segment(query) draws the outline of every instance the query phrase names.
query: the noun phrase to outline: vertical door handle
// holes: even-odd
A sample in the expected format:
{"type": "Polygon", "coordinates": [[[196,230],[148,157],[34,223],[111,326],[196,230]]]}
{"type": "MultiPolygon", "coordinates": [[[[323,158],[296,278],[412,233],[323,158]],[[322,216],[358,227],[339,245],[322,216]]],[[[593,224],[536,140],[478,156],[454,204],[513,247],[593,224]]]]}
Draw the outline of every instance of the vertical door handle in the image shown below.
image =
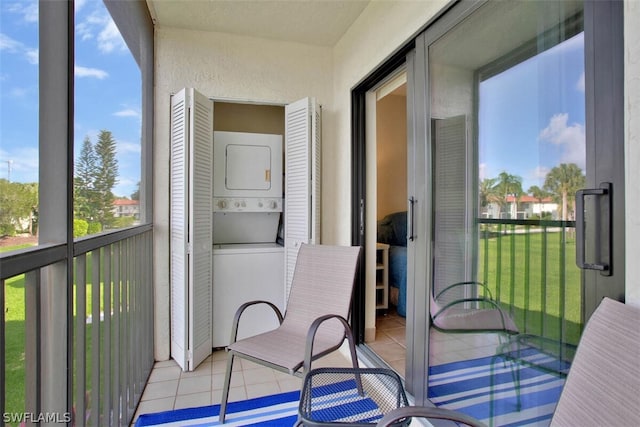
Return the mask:
{"type": "Polygon", "coordinates": [[[360,224],[359,231],[361,236],[364,236],[365,230],[365,203],[364,199],[361,199],[359,208],[360,212],[359,211],[360,224]]]}
{"type": "Polygon", "coordinates": [[[612,184],[608,182],[600,183],[600,188],[588,189],[581,189],[576,192],[576,263],[579,268],[583,269],[598,270],[602,275],[611,276],[611,263],[612,235],[611,194],[612,184]],[[596,231],[596,253],[598,258],[598,262],[592,263],[587,263],[585,259],[585,229],[584,202],[586,196],[597,196],[600,200],[594,213],[593,220],[596,231]],[[607,258],[608,262],[602,262],[603,256],[607,258]]]}
{"type": "Polygon", "coordinates": [[[416,200],[413,196],[409,198],[409,219],[408,217],[409,232],[407,237],[409,241],[414,241],[415,239],[414,228],[414,209],[416,201],[416,200]]]}

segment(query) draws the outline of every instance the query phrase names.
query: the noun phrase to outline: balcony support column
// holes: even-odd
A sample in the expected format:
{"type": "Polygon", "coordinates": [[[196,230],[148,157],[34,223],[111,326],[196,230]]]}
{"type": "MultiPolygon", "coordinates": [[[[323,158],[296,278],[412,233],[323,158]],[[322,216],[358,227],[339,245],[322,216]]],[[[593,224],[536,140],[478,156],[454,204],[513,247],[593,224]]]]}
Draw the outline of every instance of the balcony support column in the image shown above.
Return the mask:
{"type": "Polygon", "coordinates": [[[71,327],[69,320],[73,316],[69,309],[72,296],[73,276],[69,270],[73,265],[73,201],[72,197],[73,185],[73,52],[74,11],[73,2],[41,1],[39,5],[39,73],[39,205],[40,209],[39,226],[39,243],[65,243],[67,248],[66,260],[42,269],[39,306],[31,309],[41,309],[40,347],[41,355],[39,371],[40,379],[40,413],[56,415],[58,423],[49,424],[59,426],[61,421],[67,421],[71,410],[72,385],[70,341],[71,327]]]}

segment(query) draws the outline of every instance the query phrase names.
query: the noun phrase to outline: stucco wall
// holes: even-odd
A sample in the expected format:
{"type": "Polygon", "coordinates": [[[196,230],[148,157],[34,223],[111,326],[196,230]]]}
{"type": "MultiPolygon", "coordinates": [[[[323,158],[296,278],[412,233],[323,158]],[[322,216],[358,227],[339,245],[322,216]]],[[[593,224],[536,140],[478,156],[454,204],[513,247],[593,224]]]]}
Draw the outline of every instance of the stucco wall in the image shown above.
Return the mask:
{"type": "Polygon", "coordinates": [[[355,86],[395,51],[414,36],[426,23],[449,2],[445,0],[427,1],[371,2],[337,44],[334,48],[333,60],[334,102],[331,108],[331,116],[336,118],[329,129],[324,128],[323,141],[331,140],[331,145],[324,144],[325,150],[323,160],[330,162],[335,170],[330,176],[325,175],[323,182],[324,186],[334,189],[335,193],[328,200],[323,198],[323,238],[341,244],[350,244],[350,212],[351,194],[350,190],[351,134],[350,118],[351,110],[351,89],[355,86]]]}
{"type": "MultiPolygon", "coordinates": [[[[154,192],[158,195],[168,195],[169,137],[169,94],[189,85],[212,97],[287,103],[306,96],[315,96],[323,106],[323,243],[350,244],[351,118],[351,89],[409,39],[449,2],[445,0],[397,2],[372,2],[333,49],[215,33],[209,33],[163,28],[156,28],[156,103],[155,107],[154,192]]],[[[635,23],[640,22],[640,2],[625,1],[626,160],[627,252],[627,302],[640,305],[640,265],[632,255],[640,251],[640,222],[640,194],[637,190],[640,179],[640,30],[635,23]]],[[[154,204],[155,238],[155,267],[156,359],[163,360],[169,358],[168,199],[158,196],[154,204]]]]}
{"type": "MultiPolygon", "coordinates": [[[[184,30],[156,27],[156,78],[155,101],[154,194],[159,195],[154,202],[155,310],[155,356],[157,360],[169,359],[170,332],[169,323],[169,199],[169,110],[170,94],[184,87],[193,87],[209,97],[220,99],[230,99],[285,104],[307,96],[316,97],[320,104],[332,104],[332,54],[329,48],[282,42],[226,34],[184,30]]],[[[332,120],[326,117],[323,121],[323,133],[332,120]]]]}
{"type": "Polygon", "coordinates": [[[640,20],[640,1],[625,1],[624,9],[625,39],[625,132],[626,138],[625,145],[626,199],[626,299],[628,303],[640,306],[640,264],[637,260],[637,256],[640,252],[640,193],[638,189],[640,185],[640,28],[637,24],[640,20]]]}

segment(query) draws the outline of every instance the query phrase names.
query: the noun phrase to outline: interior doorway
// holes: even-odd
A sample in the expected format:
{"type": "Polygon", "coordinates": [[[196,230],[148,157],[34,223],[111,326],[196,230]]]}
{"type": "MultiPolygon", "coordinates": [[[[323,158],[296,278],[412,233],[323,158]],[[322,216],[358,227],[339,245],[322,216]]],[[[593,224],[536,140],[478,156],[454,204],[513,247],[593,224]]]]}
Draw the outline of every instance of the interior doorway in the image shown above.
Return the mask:
{"type": "Polygon", "coordinates": [[[405,376],[406,354],[406,300],[407,192],[407,91],[406,72],[398,69],[381,85],[368,93],[367,102],[368,119],[367,139],[372,142],[367,148],[368,169],[367,180],[370,193],[366,212],[368,235],[366,251],[372,262],[367,262],[367,325],[364,342],[378,357],[402,376],[405,376]]]}

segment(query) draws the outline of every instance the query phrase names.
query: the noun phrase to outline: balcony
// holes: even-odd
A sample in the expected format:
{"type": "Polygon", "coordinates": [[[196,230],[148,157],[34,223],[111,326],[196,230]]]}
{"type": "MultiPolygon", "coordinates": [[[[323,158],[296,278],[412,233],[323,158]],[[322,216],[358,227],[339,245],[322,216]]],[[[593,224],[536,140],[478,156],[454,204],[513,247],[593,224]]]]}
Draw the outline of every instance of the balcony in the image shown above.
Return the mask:
{"type": "Polygon", "coordinates": [[[478,280],[488,284],[494,296],[513,317],[522,333],[528,333],[567,343],[576,344],[582,329],[582,305],[581,274],[575,263],[575,221],[487,219],[478,219],[479,243],[478,280]]]}
{"type": "Polygon", "coordinates": [[[0,408],[8,424],[41,421],[69,422],[79,425],[129,425],[153,365],[153,325],[152,226],[144,225],[74,241],[72,249],[62,245],[41,246],[2,254],[0,306],[3,314],[0,318],[1,345],[0,376],[4,379],[0,384],[0,408]],[[65,319],[64,324],[51,320],[61,316],[65,319]],[[67,268],[73,268],[73,274],[66,274],[67,268]]]}

